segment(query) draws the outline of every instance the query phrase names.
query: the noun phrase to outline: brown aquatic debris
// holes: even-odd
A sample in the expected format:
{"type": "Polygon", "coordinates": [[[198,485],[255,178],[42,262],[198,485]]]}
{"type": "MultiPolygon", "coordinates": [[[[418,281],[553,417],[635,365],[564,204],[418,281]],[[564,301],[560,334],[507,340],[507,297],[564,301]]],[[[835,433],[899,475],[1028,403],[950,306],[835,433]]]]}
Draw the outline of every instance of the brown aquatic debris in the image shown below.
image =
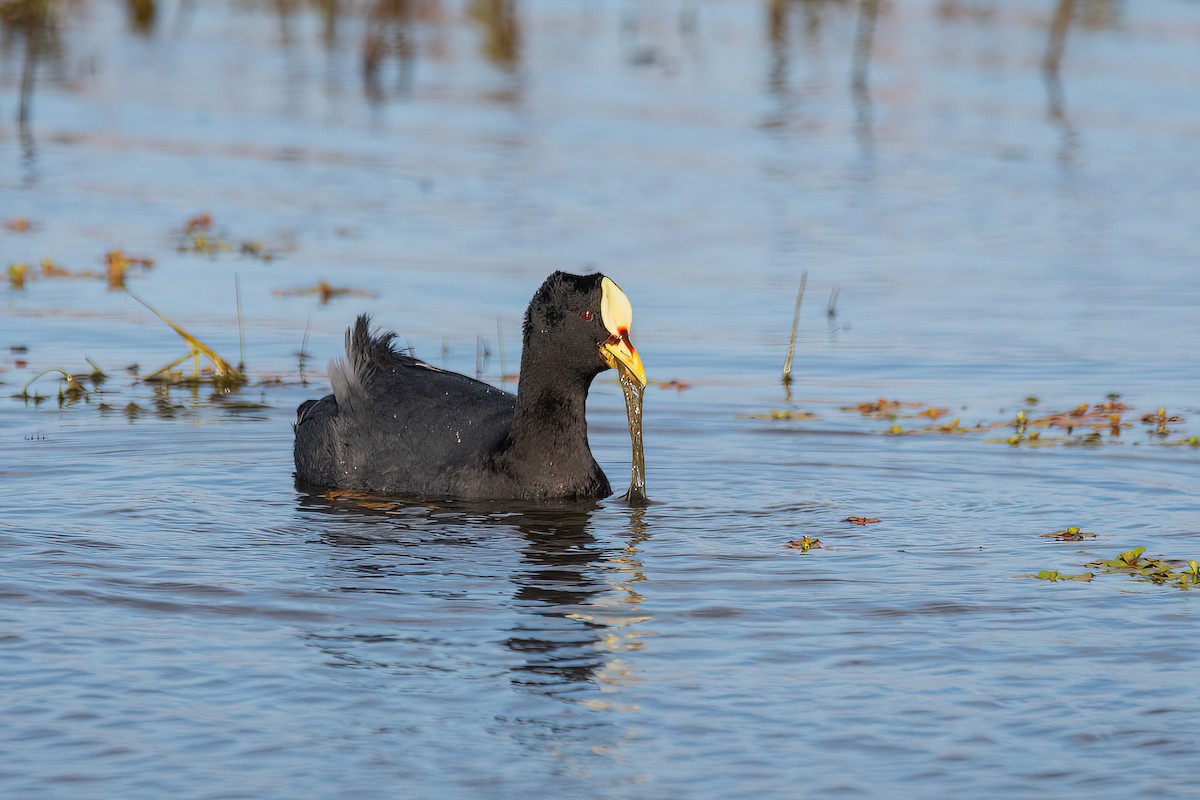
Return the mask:
{"type": "Polygon", "coordinates": [[[900,401],[890,400],[885,398],[881,398],[873,402],[863,402],[846,410],[856,410],[863,415],[883,413],[899,410],[901,406],[900,401]]]}
{"type": "Polygon", "coordinates": [[[878,518],[870,518],[859,516],[850,516],[841,521],[863,526],[878,523],[882,520],[878,518]]]}
{"type": "Polygon", "coordinates": [[[213,224],[213,219],[211,215],[207,213],[203,213],[192,217],[186,222],[185,229],[185,233],[193,233],[210,230],[213,224]]]}
{"type": "Polygon", "coordinates": [[[27,218],[16,218],[5,221],[5,228],[16,233],[26,233],[38,229],[38,224],[27,218]]]}
{"type": "Polygon", "coordinates": [[[873,401],[863,402],[853,406],[841,407],[843,411],[857,412],[864,416],[872,416],[878,418],[888,417],[897,414],[904,408],[919,408],[926,404],[905,402],[883,398],[873,401]]]}
{"type": "Polygon", "coordinates": [[[692,388],[690,384],[674,379],[660,384],[660,388],[665,390],[668,389],[674,389],[677,391],[683,391],[692,388]]]}
{"type": "Polygon", "coordinates": [[[43,277],[51,278],[52,277],[73,277],[74,273],[67,269],[58,266],[49,259],[43,259],[41,263],[42,273],[43,277]]]}
{"type": "Polygon", "coordinates": [[[284,290],[276,290],[272,293],[278,296],[290,296],[317,295],[322,306],[334,297],[349,296],[376,297],[374,293],[363,290],[340,287],[336,287],[325,281],[319,281],[315,286],[284,290]]]}

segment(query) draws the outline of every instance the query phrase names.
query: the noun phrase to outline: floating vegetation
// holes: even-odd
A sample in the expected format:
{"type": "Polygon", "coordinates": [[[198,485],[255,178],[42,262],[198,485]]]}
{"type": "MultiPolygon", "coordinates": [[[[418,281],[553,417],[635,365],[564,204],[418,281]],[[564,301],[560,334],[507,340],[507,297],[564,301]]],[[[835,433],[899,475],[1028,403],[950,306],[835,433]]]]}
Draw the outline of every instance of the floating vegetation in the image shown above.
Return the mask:
{"type": "Polygon", "coordinates": [[[147,382],[181,383],[201,383],[210,382],[227,389],[235,388],[245,382],[246,378],[242,372],[228,363],[207,346],[139,297],[131,292],[131,296],[157,316],[177,333],[187,344],[189,353],[161,368],[145,378],[147,382]],[[172,372],[173,368],[190,358],[194,361],[193,375],[186,379],[181,372],[172,372]],[[202,372],[199,359],[203,355],[211,364],[202,372]]]}
{"type": "Polygon", "coordinates": [[[991,426],[982,425],[962,427],[960,418],[956,418],[947,423],[930,427],[921,428],[905,429],[900,424],[894,424],[885,431],[885,435],[943,434],[959,434],[983,432],[989,430],[991,426]]]}
{"type": "Polygon", "coordinates": [[[910,407],[920,407],[921,404],[903,404],[899,401],[882,398],[875,401],[862,402],[855,406],[841,407],[842,411],[855,411],[866,417],[870,416],[881,418],[896,414],[906,405],[910,407]]]}
{"type": "Polygon", "coordinates": [[[59,407],[71,404],[81,399],[87,400],[90,396],[86,389],[78,379],[73,374],[61,369],[53,368],[42,371],[29,380],[23,388],[17,398],[40,400],[37,394],[30,395],[29,390],[33,384],[46,375],[56,373],[60,376],[60,383],[57,394],[59,407]]]}
{"type": "Polygon", "coordinates": [[[1104,403],[1095,405],[1095,409],[1102,412],[1116,412],[1118,413],[1130,410],[1131,407],[1121,402],[1119,393],[1111,393],[1106,396],[1106,400],[1104,403]]]}
{"type": "Polygon", "coordinates": [[[277,256],[276,251],[263,242],[252,240],[241,241],[239,248],[239,252],[242,256],[252,258],[263,261],[273,261],[277,256]]]}
{"type": "Polygon", "coordinates": [[[1066,439],[1062,444],[1071,447],[1097,447],[1101,446],[1105,443],[1103,438],[1099,432],[1093,432],[1066,439]]]}
{"type": "Polygon", "coordinates": [[[880,523],[882,519],[876,518],[871,518],[860,516],[850,516],[840,521],[862,526],[880,523]]]}
{"type": "Polygon", "coordinates": [[[1106,431],[1112,436],[1119,436],[1121,430],[1131,428],[1131,424],[1122,421],[1121,414],[1131,408],[1120,401],[1120,394],[1113,393],[1106,396],[1106,402],[1094,404],[1082,403],[1070,411],[1051,414],[1033,419],[1029,419],[1024,411],[1019,411],[1013,423],[1017,434],[1024,435],[1029,427],[1042,428],[1063,428],[1070,435],[1078,428],[1088,428],[1095,431],[1106,431]]]}
{"type": "Polygon", "coordinates": [[[814,549],[822,549],[822,543],[818,538],[810,537],[806,535],[799,539],[790,541],[785,544],[786,548],[797,549],[805,553],[814,549]]]}
{"type": "MultiPolygon", "coordinates": [[[[889,425],[881,432],[887,436],[934,434],[957,435],[983,433],[1000,428],[1010,428],[1013,433],[983,440],[988,443],[1028,448],[1063,447],[1095,448],[1122,443],[1122,434],[1135,426],[1125,419],[1133,407],[1121,401],[1119,393],[1110,393],[1102,403],[1081,403],[1066,411],[1033,416],[1027,407],[1018,411],[1005,422],[980,421],[975,424],[964,424],[961,416],[937,425],[915,426],[902,421],[906,419],[939,420],[950,413],[948,407],[886,398],[840,407],[840,411],[857,414],[864,418],[885,420],[889,425]],[[1046,435],[1051,431],[1062,431],[1065,435],[1046,435]]],[[[1148,432],[1160,440],[1148,443],[1163,446],[1200,448],[1200,436],[1186,435],[1165,441],[1172,432],[1172,427],[1184,424],[1184,418],[1161,408],[1137,418],[1151,428],[1148,432]]],[[[740,415],[748,418],[771,419],[810,419],[808,412],[772,411],[767,413],[740,415]]],[[[1040,402],[1039,398],[1030,395],[1022,401],[1029,408],[1040,402]]],[[[1135,445],[1148,442],[1128,442],[1135,445]]]]}
{"type": "Polygon", "coordinates": [[[234,240],[223,232],[215,229],[213,217],[206,212],[189,218],[180,233],[177,248],[178,252],[206,255],[213,258],[223,253],[237,253],[243,256],[264,261],[271,261],[278,257],[278,250],[260,241],[254,240],[234,240]]]}
{"type": "Polygon", "coordinates": [[[42,277],[47,278],[64,278],[83,277],[83,275],[61,267],[57,265],[51,260],[47,258],[42,260],[40,265],[42,277]]]}
{"type": "Polygon", "coordinates": [[[1168,415],[1167,411],[1163,408],[1159,408],[1155,413],[1145,415],[1140,419],[1143,423],[1155,426],[1154,433],[1160,436],[1165,436],[1169,434],[1168,426],[1181,424],[1185,421],[1181,417],[1168,415]]]}
{"type": "Polygon", "coordinates": [[[1070,575],[1054,570],[1041,570],[1036,573],[1018,576],[1016,577],[1029,577],[1052,582],[1065,581],[1071,581],[1090,582],[1095,577],[1094,573],[1088,572],[1075,575],[1070,575]]]}
{"type": "Polygon", "coordinates": [[[674,379],[669,381],[659,384],[659,388],[664,390],[671,389],[678,391],[683,391],[692,388],[690,384],[674,379]]]}
{"type": "Polygon", "coordinates": [[[23,288],[28,280],[36,277],[44,279],[106,279],[109,289],[125,289],[125,279],[133,268],[147,270],[153,267],[155,262],[150,258],[126,255],[120,249],[105,253],[104,259],[105,271],[101,273],[91,270],[72,270],[59,265],[49,258],[43,258],[39,263],[40,268],[36,273],[26,264],[16,264],[8,266],[8,277],[10,285],[14,288],[23,288]]]}
{"type": "Polygon", "coordinates": [[[24,289],[29,266],[25,264],[10,264],[7,268],[7,275],[10,286],[14,289],[24,289]]]}
{"type": "Polygon", "coordinates": [[[741,418],[754,419],[787,420],[807,420],[816,419],[817,415],[811,412],[795,410],[772,410],[766,413],[737,415],[741,418]]]}
{"type": "Polygon", "coordinates": [[[1100,559],[1083,565],[1085,569],[1094,570],[1077,576],[1069,576],[1054,570],[1042,570],[1036,573],[1016,577],[1030,577],[1049,581],[1070,580],[1090,581],[1097,575],[1121,574],[1157,585],[1172,585],[1181,590],[1189,590],[1200,585],[1200,560],[1182,561],[1145,557],[1145,546],[1138,546],[1123,552],[1110,559],[1100,559]]]}
{"type": "Polygon", "coordinates": [[[1123,552],[1111,559],[1104,559],[1089,563],[1085,567],[1099,569],[1106,573],[1119,573],[1128,574],[1158,584],[1162,584],[1174,581],[1186,576],[1186,571],[1177,576],[1173,570],[1184,562],[1171,562],[1164,559],[1148,558],[1144,557],[1145,547],[1139,546],[1127,551],[1123,552]]]}
{"type": "Polygon", "coordinates": [[[1039,431],[1031,431],[1026,434],[1017,433],[1002,439],[985,439],[986,443],[1002,443],[1014,447],[1024,445],[1030,448],[1047,447],[1056,447],[1066,444],[1070,441],[1064,437],[1050,437],[1041,435],[1039,431]]]}
{"type": "Polygon", "coordinates": [[[15,233],[27,233],[37,230],[40,226],[35,222],[27,218],[16,218],[4,221],[4,227],[8,230],[15,233]]]}
{"type": "Polygon", "coordinates": [[[186,223],[184,229],[185,233],[190,234],[210,230],[213,224],[213,220],[210,214],[203,213],[192,217],[186,223]]]}
{"type": "Polygon", "coordinates": [[[337,297],[352,296],[372,298],[378,296],[370,291],[340,287],[335,287],[325,281],[319,281],[315,286],[284,290],[274,290],[273,295],[286,297],[297,296],[316,295],[321,305],[327,304],[330,299],[337,297]]]}
{"type": "Polygon", "coordinates": [[[1200,560],[1188,560],[1186,567],[1177,573],[1178,577],[1176,582],[1180,589],[1188,590],[1200,584],[1200,560]]]}
{"type": "Polygon", "coordinates": [[[1078,526],[1069,526],[1064,529],[1043,534],[1041,534],[1041,538],[1051,538],[1060,541],[1081,541],[1087,539],[1096,537],[1096,533],[1082,531],[1078,526]]]}
{"type": "Polygon", "coordinates": [[[143,257],[127,256],[122,250],[113,250],[105,254],[105,261],[107,285],[110,290],[124,290],[126,286],[125,282],[127,275],[132,268],[150,269],[155,265],[153,259],[143,257]]]}
{"type": "Polygon", "coordinates": [[[1200,447],[1200,436],[1192,436],[1169,442],[1162,442],[1162,446],[1177,446],[1200,447]]]}
{"type": "Polygon", "coordinates": [[[91,359],[85,356],[85,360],[93,369],[89,376],[91,379],[94,387],[99,388],[102,383],[108,378],[107,374],[91,359]]]}

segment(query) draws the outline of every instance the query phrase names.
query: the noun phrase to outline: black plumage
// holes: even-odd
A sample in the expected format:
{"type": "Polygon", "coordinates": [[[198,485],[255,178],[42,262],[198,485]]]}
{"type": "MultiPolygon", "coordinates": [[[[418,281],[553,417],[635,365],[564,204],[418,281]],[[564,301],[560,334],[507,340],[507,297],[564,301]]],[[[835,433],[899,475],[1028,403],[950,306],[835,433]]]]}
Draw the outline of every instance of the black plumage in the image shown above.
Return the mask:
{"type": "MultiPolygon", "coordinates": [[[[578,276],[556,271],[536,292],[525,314],[518,396],[460,374],[442,370],[394,349],[394,333],[372,334],[368,316],[360,316],[346,335],[346,360],[330,364],[333,394],[301,404],[296,415],[294,454],[297,480],[302,485],[348,489],[394,495],[480,499],[518,498],[522,499],[599,498],[612,494],[610,484],[589,450],[585,413],[586,395],[594,377],[615,362],[605,355],[628,345],[627,328],[613,328],[613,292],[628,310],[628,299],[601,274],[578,276]]],[[[642,378],[640,357],[628,346],[642,378]]]]}

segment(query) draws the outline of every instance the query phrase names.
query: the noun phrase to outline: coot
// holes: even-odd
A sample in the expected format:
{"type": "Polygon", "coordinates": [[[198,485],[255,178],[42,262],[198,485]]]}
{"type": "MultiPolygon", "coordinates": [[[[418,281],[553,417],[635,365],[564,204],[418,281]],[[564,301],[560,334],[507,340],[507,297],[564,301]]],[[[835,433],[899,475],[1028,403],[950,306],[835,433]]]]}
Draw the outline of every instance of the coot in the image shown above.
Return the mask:
{"type": "Polygon", "coordinates": [[[331,395],[302,403],[296,413],[294,455],[297,481],[302,485],[356,490],[373,493],[473,499],[594,499],[611,495],[611,485],[589,450],[585,412],[586,395],[595,376],[608,368],[622,368],[645,386],[646,378],[641,358],[630,342],[632,305],[617,284],[601,274],[579,276],[556,271],[536,291],[525,314],[518,392],[517,396],[460,374],[442,370],[394,349],[394,333],[372,334],[369,317],[361,315],[346,336],[346,358],[330,362],[331,395]]]}

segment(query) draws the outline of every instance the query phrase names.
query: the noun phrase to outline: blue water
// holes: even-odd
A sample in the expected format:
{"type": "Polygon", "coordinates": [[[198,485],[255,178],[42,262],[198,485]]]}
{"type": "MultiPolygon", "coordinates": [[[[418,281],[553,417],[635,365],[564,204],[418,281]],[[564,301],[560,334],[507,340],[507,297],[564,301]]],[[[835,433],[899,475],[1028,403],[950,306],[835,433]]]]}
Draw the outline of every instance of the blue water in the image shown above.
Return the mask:
{"type": "MultiPolygon", "coordinates": [[[[29,233],[0,227],[0,265],[30,264],[26,286],[0,288],[0,796],[17,798],[552,797],[1176,797],[1194,794],[1198,594],[1117,575],[1054,584],[1021,576],[1051,568],[1070,574],[1134,546],[1173,560],[1200,558],[1196,347],[1200,342],[1200,158],[1200,4],[1166,0],[1077,2],[1057,78],[1042,72],[1054,1],[886,3],[877,22],[865,90],[851,86],[859,8],[852,3],[520,2],[510,20],[497,2],[410,2],[407,22],[354,6],[324,19],[320,4],[162,3],[149,33],[132,31],[124,4],[94,1],[57,9],[55,40],[38,67],[28,129],[13,123],[25,51],[19,31],[0,48],[0,221],[33,220],[29,233]],[[298,493],[291,480],[291,420],[296,404],[329,391],[323,370],[356,313],[367,311],[430,362],[497,382],[518,363],[520,317],[534,287],[557,268],[604,270],[632,297],[635,339],[653,381],[645,407],[649,508],[554,509],[363,502],[298,493]],[[235,278],[241,287],[248,386],[228,397],[207,386],[157,389],[136,379],[187,353],[184,343],[136,301],[98,279],[42,277],[41,258],[76,272],[103,272],[104,253],[117,248],[156,260],[127,285],[232,362],[240,357],[235,278]],[[1131,407],[1116,438],[1102,424],[1100,446],[1065,446],[1087,430],[1040,429],[1049,447],[1005,444],[1018,408],[1034,418],[1101,401],[1114,391],[1131,407]],[[178,252],[187,219],[211,213],[216,240],[263,242],[278,259],[178,252]],[[110,375],[86,397],[60,405],[55,375],[21,389],[45,368],[88,374],[87,356],[110,375]],[[801,272],[808,271],[790,400],[778,380],[801,272]],[[914,403],[889,420],[844,409],[883,397],[914,403]],[[988,432],[889,436],[958,419],[988,432]],[[1161,407],[1184,420],[1163,437],[1138,418],[1161,407]],[[329,300],[295,293],[322,280],[360,293],[329,300]],[[365,41],[383,41],[377,77],[362,76],[365,41]],[[1097,535],[1080,543],[1041,538],[1070,524],[1097,535]],[[807,553],[785,546],[805,535],[823,543],[807,553]],[[761,419],[771,411],[811,412],[812,419],[761,419]],[[949,410],[935,422],[912,415],[930,405],[949,410]]],[[[592,447],[615,486],[628,479],[629,443],[619,387],[602,379],[588,405],[592,447]]]]}

